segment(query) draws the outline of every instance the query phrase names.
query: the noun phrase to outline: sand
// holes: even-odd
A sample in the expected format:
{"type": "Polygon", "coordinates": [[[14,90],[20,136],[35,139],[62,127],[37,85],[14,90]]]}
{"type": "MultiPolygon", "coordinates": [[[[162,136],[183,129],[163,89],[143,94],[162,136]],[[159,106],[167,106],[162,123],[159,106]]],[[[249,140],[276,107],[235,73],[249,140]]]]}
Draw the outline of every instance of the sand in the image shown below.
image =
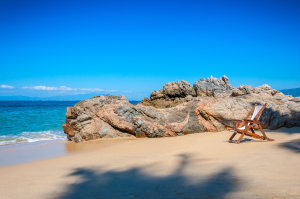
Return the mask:
{"type": "Polygon", "coordinates": [[[65,153],[58,157],[8,166],[0,167],[0,198],[15,199],[19,198],[42,199],[110,198],[114,199],[145,198],[245,198],[300,198],[300,128],[294,128],[288,129],[284,128],[277,131],[268,131],[267,134],[276,141],[269,142],[247,139],[240,144],[228,143],[227,141],[231,133],[227,131],[216,133],[201,133],[178,137],[150,139],[145,138],[135,139],[125,139],[94,141],[80,144],[64,143],[65,153]]]}

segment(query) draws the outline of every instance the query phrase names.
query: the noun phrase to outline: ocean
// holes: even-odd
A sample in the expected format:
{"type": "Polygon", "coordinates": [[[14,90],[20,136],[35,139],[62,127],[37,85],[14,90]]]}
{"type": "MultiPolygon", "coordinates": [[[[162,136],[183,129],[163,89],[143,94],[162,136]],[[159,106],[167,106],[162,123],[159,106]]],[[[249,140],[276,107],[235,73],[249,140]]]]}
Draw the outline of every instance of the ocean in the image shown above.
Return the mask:
{"type": "Polygon", "coordinates": [[[0,145],[16,144],[23,143],[42,141],[51,140],[61,140],[66,139],[66,137],[62,130],[62,125],[65,121],[66,107],[70,106],[74,106],[78,101],[0,101],[0,145]]]}
{"type": "MultiPolygon", "coordinates": [[[[74,105],[80,101],[0,101],[0,145],[8,145],[41,141],[54,140],[65,140],[67,139],[62,129],[62,125],[65,121],[66,107],[70,107],[74,105]]],[[[139,103],[137,101],[129,101],[133,104],[139,103]]]]}

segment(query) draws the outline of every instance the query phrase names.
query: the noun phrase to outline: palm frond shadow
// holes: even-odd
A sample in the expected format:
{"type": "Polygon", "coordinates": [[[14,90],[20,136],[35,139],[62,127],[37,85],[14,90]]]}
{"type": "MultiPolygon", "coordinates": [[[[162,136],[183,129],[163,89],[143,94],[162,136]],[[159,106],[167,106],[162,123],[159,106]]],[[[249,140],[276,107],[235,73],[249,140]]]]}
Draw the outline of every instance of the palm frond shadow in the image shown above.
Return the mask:
{"type": "MultiPolygon", "coordinates": [[[[76,183],[67,185],[65,192],[56,198],[61,199],[83,199],[87,198],[116,199],[156,198],[167,198],[171,199],[182,198],[215,198],[222,199],[228,194],[239,189],[240,180],[234,176],[232,169],[228,168],[225,168],[207,178],[191,183],[189,179],[183,174],[183,171],[189,163],[190,155],[181,155],[181,161],[175,172],[167,176],[158,177],[143,173],[141,168],[134,168],[124,171],[116,171],[100,172],[93,169],[85,168],[78,168],[71,173],[70,176],[77,176],[80,180],[76,183]]],[[[200,168],[198,173],[201,173],[200,168]]]]}

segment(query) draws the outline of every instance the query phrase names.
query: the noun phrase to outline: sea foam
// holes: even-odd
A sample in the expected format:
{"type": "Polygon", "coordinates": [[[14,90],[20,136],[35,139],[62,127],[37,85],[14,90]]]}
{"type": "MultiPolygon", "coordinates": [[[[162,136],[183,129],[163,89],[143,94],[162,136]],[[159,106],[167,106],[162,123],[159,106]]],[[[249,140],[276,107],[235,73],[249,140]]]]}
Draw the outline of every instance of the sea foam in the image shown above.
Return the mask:
{"type": "Polygon", "coordinates": [[[0,145],[8,145],[24,143],[28,143],[40,141],[57,140],[66,140],[66,135],[62,132],[64,131],[52,130],[47,130],[49,131],[31,132],[23,132],[17,135],[4,135],[0,136],[0,145]]]}

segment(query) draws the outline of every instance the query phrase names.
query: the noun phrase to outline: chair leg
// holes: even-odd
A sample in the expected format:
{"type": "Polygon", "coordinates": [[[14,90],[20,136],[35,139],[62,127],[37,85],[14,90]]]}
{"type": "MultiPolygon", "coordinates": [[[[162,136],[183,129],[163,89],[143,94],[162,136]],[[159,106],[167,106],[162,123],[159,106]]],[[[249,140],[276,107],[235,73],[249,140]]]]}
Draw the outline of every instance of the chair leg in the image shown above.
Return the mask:
{"type": "Polygon", "coordinates": [[[258,126],[263,135],[264,138],[269,141],[274,141],[274,139],[271,139],[267,137],[261,125],[259,123],[258,126]]]}
{"type": "Polygon", "coordinates": [[[236,143],[239,144],[242,139],[244,136],[248,131],[251,127],[251,126],[246,124],[245,127],[245,128],[242,134],[239,138],[236,143]]]}
{"type": "Polygon", "coordinates": [[[229,141],[229,142],[232,141],[232,140],[235,136],[237,133],[235,131],[230,138],[229,141]]]}
{"type": "Polygon", "coordinates": [[[246,133],[242,133],[240,137],[239,138],[236,143],[239,144],[245,134],[246,133]]]}

